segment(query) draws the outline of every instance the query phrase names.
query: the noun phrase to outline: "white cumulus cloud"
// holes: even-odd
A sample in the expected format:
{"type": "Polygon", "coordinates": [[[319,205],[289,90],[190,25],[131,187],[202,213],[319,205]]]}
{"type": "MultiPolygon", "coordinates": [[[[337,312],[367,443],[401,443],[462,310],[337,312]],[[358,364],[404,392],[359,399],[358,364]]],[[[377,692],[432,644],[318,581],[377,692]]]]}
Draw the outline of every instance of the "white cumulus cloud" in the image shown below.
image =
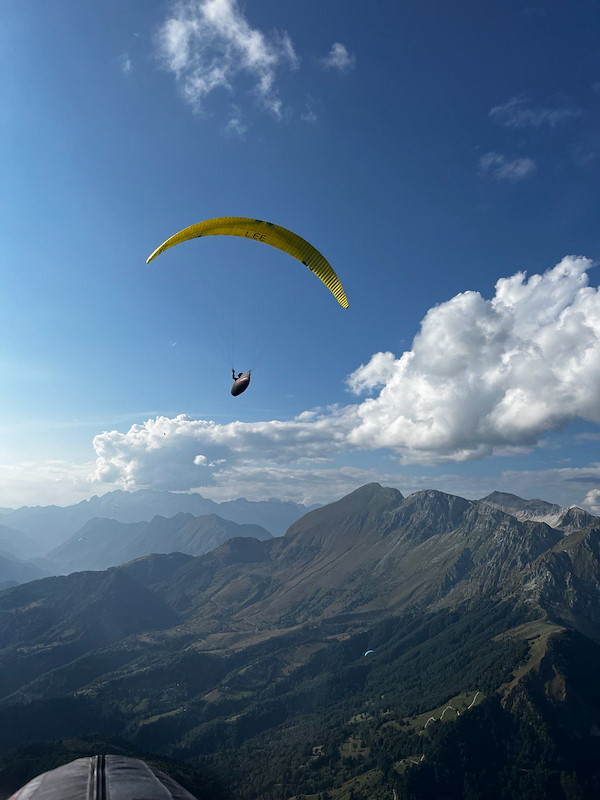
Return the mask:
{"type": "Polygon", "coordinates": [[[303,414],[293,420],[283,421],[276,420],[247,423],[238,421],[222,424],[206,420],[194,420],[184,415],[173,418],[159,417],[131,427],[127,432],[110,431],[97,435],[93,442],[97,457],[96,467],[91,477],[92,482],[117,482],[126,487],[144,486],[148,485],[171,489],[188,489],[213,482],[212,470],[224,464],[232,465],[254,463],[287,464],[303,460],[320,459],[337,451],[347,450],[347,434],[352,425],[353,409],[349,407],[341,410],[330,409],[318,414],[303,414]],[[199,448],[203,454],[202,460],[197,458],[199,448]]]}
{"type": "MultiPolygon", "coordinates": [[[[596,488],[589,491],[585,496],[583,505],[593,513],[597,515],[600,514],[600,488],[596,488]]],[[[599,480],[600,482],[600,475],[599,480]]]]}
{"type": "Polygon", "coordinates": [[[298,59],[288,33],[272,33],[268,35],[250,25],[236,0],[181,0],[173,4],[171,13],[160,29],[158,39],[160,51],[165,65],[175,76],[185,100],[196,109],[201,108],[207,95],[217,89],[233,90],[235,80],[241,73],[251,77],[254,83],[254,90],[262,106],[279,118],[282,114],[282,103],[275,86],[278,69],[284,65],[295,69],[298,65],[298,59]]]}
{"type": "Polygon", "coordinates": [[[394,354],[388,351],[374,354],[366,365],[362,365],[347,378],[347,384],[351,391],[356,394],[361,394],[386,385],[393,376],[396,369],[396,360],[394,354]]]}
{"type": "MultiPolygon", "coordinates": [[[[583,257],[568,257],[542,275],[532,275],[528,280],[523,272],[497,281],[495,297],[488,301],[476,292],[465,292],[429,310],[410,350],[397,359],[390,375],[389,355],[383,361],[389,377],[377,397],[366,399],[355,411],[362,422],[349,433],[349,442],[360,448],[384,447],[399,450],[407,461],[422,458],[462,460],[502,452],[503,448],[528,447],[539,441],[545,431],[558,429],[577,416],[600,423],[600,294],[588,284],[587,270],[592,263],[583,257]]],[[[371,389],[370,379],[380,381],[381,355],[377,353],[375,369],[371,364],[361,367],[349,383],[371,389]]]]}

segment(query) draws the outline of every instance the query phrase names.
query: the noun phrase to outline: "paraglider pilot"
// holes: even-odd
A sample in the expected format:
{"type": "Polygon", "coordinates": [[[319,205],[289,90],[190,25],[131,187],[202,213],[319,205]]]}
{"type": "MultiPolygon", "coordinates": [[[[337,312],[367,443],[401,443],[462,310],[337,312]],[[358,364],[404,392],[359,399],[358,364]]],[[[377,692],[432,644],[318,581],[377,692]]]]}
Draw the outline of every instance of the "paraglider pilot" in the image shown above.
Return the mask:
{"type": "Polygon", "coordinates": [[[232,386],[231,391],[232,396],[237,396],[244,392],[248,387],[250,380],[251,371],[244,372],[240,372],[236,377],[235,371],[236,370],[232,369],[232,378],[234,382],[232,386]]]}

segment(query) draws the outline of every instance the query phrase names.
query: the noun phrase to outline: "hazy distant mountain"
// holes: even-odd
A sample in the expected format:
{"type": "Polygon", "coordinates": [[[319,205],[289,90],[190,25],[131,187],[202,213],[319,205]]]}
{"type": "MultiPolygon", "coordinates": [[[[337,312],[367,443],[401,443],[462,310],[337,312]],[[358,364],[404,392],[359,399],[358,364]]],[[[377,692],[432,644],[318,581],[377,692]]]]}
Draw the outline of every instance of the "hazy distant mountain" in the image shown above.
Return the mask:
{"type": "Polygon", "coordinates": [[[244,498],[240,498],[235,500],[219,503],[216,513],[220,516],[241,524],[256,524],[265,528],[275,537],[281,536],[285,533],[289,526],[307,512],[318,507],[318,505],[307,506],[289,501],[283,501],[272,498],[266,501],[250,501],[244,498]]]}
{"type": "Polygon", "coordinates": [[[209,552],[233,537],[252,537],[262,540],[272,539],[268,531],[258,525],[239,525],[214,514],[203,516],[180,513],[172,517],[155,516],[150,522],[124,523],[108,519],[94,519],[88,522],[68,541],[49,553],[49,558],[65,572],[85,570],[102,570],[153,553],[164,553],[179,552],[195,556],[209,552]]]}
{"type": "Polygon", "coordinates": [[[30,581],[36,580],[47,576],[49,572],[45,571],[34,564],[12,557],[8,554],[0,550],[0,588],[4,588],[7,585],[24,583],[30,581]]]}
{"type": "Polygon", "coordinates": [[[107,518],[122,522],[151,521],[155,516],[172,517],[179,513],[199,515],[215,514],[239,524],[255,524],[263,527],[274,536],[281,536],[291,524],[310,509],[303,505],[274,499],[256,502],[243,499],[219,503],[207,499],[196,493],[176,493],[146,489],[134,492],[114,491],[67,507],[51,506],[21,507],[2,516],[2,524],[10,526],[29,535],[43,546],[43,552],[47,553],[73,535],[88,522],[95,518],[107,518]]]}
{"type": "Polygon", "coordinates": [[[82,735],[101,729],[128,736],[137,746],[207,762],[240,800],[316,796],[334,790],[338,800],[437,797],[593,797],[600,780],[600,692],[596,689],[600,650],[600,519],[570,533],[492,506],[431,490],[407,496],[371,483],[332,504],[303,515],[281,539],[232,538],[200,558],[180,553],[146,556],[104,573],[83,572],[28,584],[0,592],[0,748],[29,741],[42,724],[45,739],[82,735]],[[545,785],[578,789],[544,794],[545,785]]]}
{"type": "Polygon", "coordinates": [[[19,559],[27,559],[41,554],[42,549],[38,543],[33,539],[20,531],[0,524],[0,551],[1,551],[19,559]]]}
{"type": "Polygon", "coordinates": [[[496,491],[483,498],[478,502],[492,506],[512,515],[521,521],[528,520],[544,522],[554,528],[560,529],[568,533],[599,523],[600,519],[575,506],[567,508],[538,499],[525,500],[515,495],[496,491]]]}

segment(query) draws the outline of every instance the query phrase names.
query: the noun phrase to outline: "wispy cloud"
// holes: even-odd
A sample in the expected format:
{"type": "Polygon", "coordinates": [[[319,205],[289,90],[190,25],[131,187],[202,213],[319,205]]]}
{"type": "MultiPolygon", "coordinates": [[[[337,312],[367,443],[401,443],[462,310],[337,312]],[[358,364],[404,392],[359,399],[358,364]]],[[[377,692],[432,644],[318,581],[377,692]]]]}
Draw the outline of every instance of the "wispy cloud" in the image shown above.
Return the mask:
{"type": "Polygon", "coordinates": [[[584,433],[576,434],[574,438],[577,440],[588,441],[600,441],[600,433],[596,432],[586,432],[584,433]]]}
{"type": "Polygon", "coordinates": [[[397,488],[405,495],[425,489],[435,489],[471,499],[478,499],[496,490],[514,493],[528,499],[538,497],[566,506],[575,505],[585,506],[593,513],[600,513],[600,489],[589,489],[589,485],[580,482],[580,476],[595,472],[600,487],[600,468],[591,467],[538,470],[514,470],[470,476],[450,472],[438,475],[424,474],[403,474],[402,470],[368,468],[326,465],[321,468],[268,466],[264,467],[243,466],[222,468],[215,476],[214,484],[198,488],[200,493],[217,501],[227,500],[239,496],[257,500],[273,497],[283,498],[307,504],[330,502],[369,482],[376,482],[397,488]]]}
{"type": "Polygon", "coordinates": [[[292,467],[267,465],[262,467],[248,466],[239,466],[225,467],[214,473],[214,481],[211,485],[199,488],[200,493],[217,501],[232,499],[232,490],[235,495],[257,500],[276,497],[308,504],[330,502],[352,491],[365,483],[376,482],[397,487],[402,484],[402,476],[392,470],[388,471],[351,467],[335,467],[327,466],[320,468],[296,466],[292,467]]]}
{"type": "Polygon", "coordinates": [[[570,119],[580,116],[580,109],[564,105],[552,108],[533,106],[530,99],[524,95],[520,95],[511,98],[504,104],[493,107],[489,112],[489,116],[506,128],[516,129],[549,127],[554,128],[570,119]]]}
{"type": "Polygon", "coordinates": [[[312,124],[318,120],[318,116],[315,110],[313,98],[309,95],[306,101],[304,110],[301,114],[301,119],[305,122],[312,124]]]}
{"type": "Polygon", "coordinates": [[[573,144],[569,149],[569,154],[567,163],[573,163],[578,167],[586,169],[597,164],[598,160],[598,152],[589,148],[591,143],[592,147],[597,142],[593,141],[588,143],[588,142],[573,144]]]}
{"type": "Polygon", "coordinates": [[[133,68],[133,63],[131,59],[127,53],[124,53],[120,58],[120,66],[121,70],[124,74],[128,74],[132,72],[133,68]]]}
{"type": "Polygon", "coordinates": [[[479,168],[480,174],[491,177],[499,181],[510,182],[517,182],[531,175],[536,169],[536,163],[534,159],[530,158],[515,158],[511,159],[502,154],[493,151],[485,154],[479,159],[479,168]]]}
{"type": "Polygon", "coordinates": [[[327,69],[335,69],[341,72],[346,72],[350,70],[355,66],[356,60],[354,55],[349,52],[343,43],[335,42],[332,46],[330,51],[325,57],[320,60],[323,67],[327,69]]]}
{"type": "Polygon", "coordinates": [[[210,93],[218,89],[234,92],[236,79],[241,74],[249,75],[255,84],[253,90],[261,106],[278,118],[282,116],[283,103],[276,89],[277,72],[283,66],[297,68],[299,61],[290,38],[286,32],[266,34],[250,25],[236,0],[181,0],[173,5],[170,15],[160,28],[158,40],[161,55],[166,68],[175,75],[183,97],[194,109],[199,110],[210,93]]]}
{"type": "Polygon", "coordinates": [[[232,107],[231,115],[225,127],[225,132],[227,135],[236,137],[243,139],[248,131],[248,124],[244,121],[243,114],[240,108],[236,106],[232,107]]]}

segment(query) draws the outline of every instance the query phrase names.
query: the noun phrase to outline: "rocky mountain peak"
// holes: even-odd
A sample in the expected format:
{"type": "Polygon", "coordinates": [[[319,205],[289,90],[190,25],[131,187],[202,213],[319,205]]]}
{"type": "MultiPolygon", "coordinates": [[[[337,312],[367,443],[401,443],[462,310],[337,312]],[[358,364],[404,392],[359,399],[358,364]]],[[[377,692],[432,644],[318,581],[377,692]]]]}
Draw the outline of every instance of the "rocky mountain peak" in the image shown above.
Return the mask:
{"type": "Polygon", "coordinates": [[[405,499],[400,491],[394,488],[381,486],[379,482],[372,482],[362,486],[345,496],[335,503],[329,505],[343,505],[347,508],[359,506],[362,511],[366,506],[375,507],[382,507],[400,503],[405,499]]]}
{"type": "Polygon", "coordinates": [[[304,515],[288,529],[285,539],[314,528],[339,526],[344,520],[344,524],[352,520],[357,525],[360,519],[363,523],[367,518],[375,517],[390,512],[400,506],[404,500],[403,495],[396,489],[382,486],[378,483],[369,483],[357,489],[339,500],[314,510],[304,515]]]}
{"type": "Polygon", "coordinates": [[[577,507],[566,508],[538,499],[526,500],[513,494],[495,491],[480,500],[480,504],[493,507],[512,515],[522,522],[528,520],[542,522],[565,533],[570,533],[598,523],[598,518],[577,507]]]}
{"type": "Polygon", "coordinates": [[[495,491],[490,494],[480,499],[478,502],[490,505],[513,515],[526,514],[528,519],[535,515],[545,515],[559,512],[561,507],[543,500],[537,499],[527,500],[513,494],[503,492],[495,491]]]}
{"type": "Polygon", "coordinates": [[[414,541],[423,541],[435,535],[448,532],[458,527],[461,523],[463,516],[473,505],[472,501],[435,490],[420,490],[407,497],[394,515],[392,525],[396,528],[402,528],[406,537],[414,541]]]}
{"type": "Polygon", "coordinates": [[[570,533],[592,526],[596,526],[600,524],[599,518],[576,506],[561,509],[560,523],[559,527],[566,533],[570,533]]]}

